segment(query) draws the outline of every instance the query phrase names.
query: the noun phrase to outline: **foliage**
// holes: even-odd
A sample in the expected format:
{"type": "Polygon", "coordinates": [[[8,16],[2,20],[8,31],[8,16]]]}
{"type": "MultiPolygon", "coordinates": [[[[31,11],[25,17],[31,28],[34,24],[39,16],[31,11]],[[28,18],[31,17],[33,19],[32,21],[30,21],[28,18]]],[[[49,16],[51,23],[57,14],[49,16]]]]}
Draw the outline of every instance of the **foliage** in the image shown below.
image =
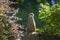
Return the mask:
{"type": "Polygon", "coordinates": [[[43,27],[44,32],[50,34],[57,35],[55,34],[60,35],[60,24],[59,26],[60,22],[60,15],[59,17],[60,13],[60,4],[58,2],[58,4],[51,6],[51,7],[47,5],[40,4],[42,8],[40,9],[39,10],[40,14],[39,15],[39,19],[44,21],[45,23],[43,27]]]}
{"type": "Polygon", "coordinates": [[[0,40],[8,40],[8,36],[10,36],[8,34],[10,33],[9,29],[10,25],[9,27],[9,23],[6,22],[5,17],[1,16],[0,17],[0,40]],[[8,24],[8,25],[7,26],[7,24],[8,24]]]}
{"type": "Polygon", "coordinates": [[[15,0],[18,1],[20,3],[22,3],[26,0],[15,0]]]}

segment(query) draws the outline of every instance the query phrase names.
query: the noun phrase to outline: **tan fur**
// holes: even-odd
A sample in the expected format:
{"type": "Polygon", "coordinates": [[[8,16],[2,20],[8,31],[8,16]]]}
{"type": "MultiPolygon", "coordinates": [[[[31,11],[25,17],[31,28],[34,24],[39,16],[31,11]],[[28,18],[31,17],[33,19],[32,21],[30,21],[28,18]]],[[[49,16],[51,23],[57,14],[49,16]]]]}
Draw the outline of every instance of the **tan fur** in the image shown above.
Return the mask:
{"type": "Polygon", "coordinates": [[[28,17],[28,21],[27,30],[29,32],[35,32],[36,30],[36,26],[34,18],[34,14],[32,13],[30,13],[28,17]]]}

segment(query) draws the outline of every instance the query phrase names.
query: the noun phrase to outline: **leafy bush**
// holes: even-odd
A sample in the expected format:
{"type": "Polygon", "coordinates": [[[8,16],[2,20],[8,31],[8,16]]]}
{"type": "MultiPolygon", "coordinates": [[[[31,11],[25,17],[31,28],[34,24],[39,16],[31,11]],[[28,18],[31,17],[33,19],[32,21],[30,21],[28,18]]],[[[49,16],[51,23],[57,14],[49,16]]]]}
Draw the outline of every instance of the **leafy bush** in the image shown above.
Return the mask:
{"type": "Polygon", "coordinates": [[[60,4],[58,3],[52,6],[45,5],[41,3],[42,4],[40,4],[42,8],[40,9],[39,10],[40,14],[39,15],[39,19],[44,21],[45,24],[42,26],[44,27],[42,27],[45,33],[56,35],[60,35],[60,4]]]}

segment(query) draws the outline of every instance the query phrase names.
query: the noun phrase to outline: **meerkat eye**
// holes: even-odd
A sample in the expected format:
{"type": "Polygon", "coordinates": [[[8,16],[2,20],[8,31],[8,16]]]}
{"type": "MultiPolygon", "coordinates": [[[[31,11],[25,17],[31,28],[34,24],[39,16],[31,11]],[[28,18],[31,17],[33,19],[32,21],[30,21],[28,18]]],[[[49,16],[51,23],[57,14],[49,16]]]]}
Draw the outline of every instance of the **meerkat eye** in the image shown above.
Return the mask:
{"type": "Polygon", "coordinates": [[[30,15],[32,15],[31,13],[30,15]]]}

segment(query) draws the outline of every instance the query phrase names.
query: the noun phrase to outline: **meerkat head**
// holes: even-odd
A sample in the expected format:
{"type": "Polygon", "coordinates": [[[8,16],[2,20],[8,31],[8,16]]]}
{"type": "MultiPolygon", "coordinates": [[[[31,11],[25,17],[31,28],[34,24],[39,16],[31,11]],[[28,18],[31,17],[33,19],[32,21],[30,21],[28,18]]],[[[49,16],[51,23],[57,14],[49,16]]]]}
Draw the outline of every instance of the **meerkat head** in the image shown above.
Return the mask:
{"type": "Polygon", "coordinates": [[[35,14],[31,13],[30,12],[29,17],[34,17],[34,15],[35,14]]]}

